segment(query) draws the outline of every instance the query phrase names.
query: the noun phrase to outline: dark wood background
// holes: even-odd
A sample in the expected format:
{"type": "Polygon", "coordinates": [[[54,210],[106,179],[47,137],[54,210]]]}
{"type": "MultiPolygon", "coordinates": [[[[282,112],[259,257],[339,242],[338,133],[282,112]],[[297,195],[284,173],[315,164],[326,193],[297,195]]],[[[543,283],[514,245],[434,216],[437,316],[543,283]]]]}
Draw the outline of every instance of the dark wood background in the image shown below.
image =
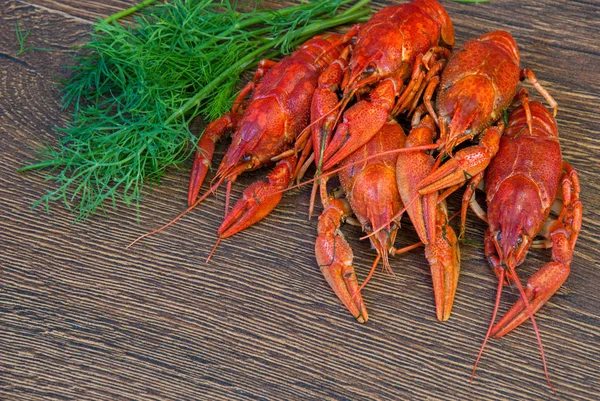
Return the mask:
{"type": "MultiPolygon", "coordinates": [[[[365,325],[357,324],[325,284],[312,254],[317,220],[307,221],[308,190],[288,194],[278,209],[262,223],[222,243],[209,265],[204,261],[213,244],[223,210],[222,199],[211,198],[171,229],[128,250],[123,248],[137,236],[169,220],[185,207],[188,171],[175,169],[141,205],[139,223],[134,210],[122,208],[72,226],[73,216],[59,204],[51,204],[51,214],[30,205],[55,184],[44,181],[45,172],[16,173],[42,144],[57,142],[54,126],[64,126],[70,115],[61,111],[58,79],[66,76],[73,46],[84,42],[93,21],[131,5],[134,1],[0,0],[0,203],[1,207],[0,260],[2,267],[0,299],[0,400],[324,400],[381,400],[398,399],[465,400],[528,399],[600,400],[600,273],[598,261],[598,177],[599,7],[595,1],[492,1],[486,4],[465,4],[443,1],[454,21],[458,46],[488,30],[509,29],[520,45],[523,66],[530,66],[559,103],[558,122],[564,156],[580,173],[584,209],[583,227],[568,281],[537,315],[553,384],[559,395],[555,398],[545,381],[531,323],[527,323],[503,339],[490,341],[472,385],[468,378],[492,312],[496,282],[479,247],[465,244],[462,249],[462,272],[452,317],[446,324],[436,321],[428,267],[420,249],[392,261],[395,277],[378,272],[363,293],[372,319],[365,325]],[[26,45],[52,49],[15,55],[19,47],[15,34],[17,21],[30,33],[26,45]]],[[[359,279],[365,276],[375,254],[354,227],[345,228],[354,249],[359,279]]],[[[550,259],[549,252],[533,250],[520,271],[525,278],[550,259]]],[[[472,217],[467,237],[481,241],[485,227],[472,217]]],[[[398,237],[403,246],[416,240],[409,223],[398,237]]],[[[517,298],[509,288],[502,299],[502,311],[517,298]]],[[[236,184],[234,196],[259,174],[254,174],[236,184]]],[[[380,9],[386,2],[376,1],[372,8],[380,9]]]]}

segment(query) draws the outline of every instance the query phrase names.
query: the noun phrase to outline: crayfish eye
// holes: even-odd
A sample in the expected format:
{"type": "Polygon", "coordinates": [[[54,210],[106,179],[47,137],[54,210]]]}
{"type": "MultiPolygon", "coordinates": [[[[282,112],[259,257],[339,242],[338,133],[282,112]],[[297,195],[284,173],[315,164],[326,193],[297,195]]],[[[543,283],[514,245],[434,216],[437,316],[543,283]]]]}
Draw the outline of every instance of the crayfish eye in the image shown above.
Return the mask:
{"type": "Polygon", "coordinates": [[[363,71],[363,76],[366,77],[373,75],[377,70],[376,66],[375,65],[371,63],[372,64],[368,64],[363,71]]]}
{"type": "Polygon", "coordinates": [[[502,238],[502,232],[500,231],[499,230],[496,236],[496,238],[499,242],[502,238]]]}
{"type": "Polygon", "coordinates": [[[516,241],[517,243],[517,245],[521,245],[523,241],[522,237],[518,237],[516,241]]]}
{"type": "Polygon", "coordinates": [[[250,155],[244,155],[242,158],[243,161],[246,162],[250,162],[252,158],[252,156],[250,155]]]}

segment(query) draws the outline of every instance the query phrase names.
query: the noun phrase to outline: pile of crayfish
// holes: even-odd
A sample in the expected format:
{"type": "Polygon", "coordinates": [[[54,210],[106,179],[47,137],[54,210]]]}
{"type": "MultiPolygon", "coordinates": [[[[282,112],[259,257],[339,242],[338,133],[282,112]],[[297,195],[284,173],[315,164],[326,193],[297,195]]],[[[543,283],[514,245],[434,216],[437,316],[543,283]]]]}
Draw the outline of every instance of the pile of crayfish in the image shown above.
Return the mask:
{"type": "Polygon", "coordinates": [[[460,271],[459,238],[464,232],[468,207],[489,225],[484,237],[484,255],[499,280],[492,320],[481,350],[490,336],[499,338],[530,318],[541,346],[534,315],[566,280],[583,215],[577,172],[562,159],[555,119],[558,107],[551,95],[539,84],[532,70],[520,67],[520,57],[516,42],[507,31],[491,31],[467,42],[460,49],[454,50],[454,29],[448,13],[436,0],[415,0],[380,10],[366,23],[352,27],[346,34],[333,33],[312,38],[280,62],[261,60],[252,81],[245,86],[235,100],[231,111],[209,124],[199,142],[190,180],[188,203],[192,209],[222,185],[226,185],[225,218],[218,231],[219,240],[233,235],[262,219],[275,208],[288,188],[299,182],[314,164],[315,172],[310,213],[318,193],[322,206],[315,247],[316,261],[324,277],[344,305],[359,322],[367,322],[368,315],[361,291],[380,261],[390,270],[390,257],[423,246],[431,270],[437,319],[444,321],[450,317],[460,271]],[[341,233],[342,222],[356,222],[365,231],[377,255],[366,281],[360,286],[353,265],[353,252],[341,233]],[[552,248],[552,259],[522,285],[515,271],[531,248],[552,248]],[[241,173],[276,163],[266,180],[251,184],[232,208],[228,207],[232,185],[241,173]],[[198,197],[213,156],[216,142],[230,131],[233,139],[205,195],[198,197]],[[399,249],[394,243],[403,213],[407,214],[421,242],[399,249]],[[445,198],[464,185],[459,236],[452,228],[445,198]],[[503,285],[515,283],[521,297],[504,316],[494,324],[503,285]],[[528,91],[519,84],[527,79],[549,104],[551,111],[538,101],[530,101],[528,91]],[[337,173],[342,191],[328,191],[327,181],[337,173]],[[487,211],[476,202],[476,189],[485,191],[487,211]],[[410,123],[408,136],[402,126],[410,123]]]}

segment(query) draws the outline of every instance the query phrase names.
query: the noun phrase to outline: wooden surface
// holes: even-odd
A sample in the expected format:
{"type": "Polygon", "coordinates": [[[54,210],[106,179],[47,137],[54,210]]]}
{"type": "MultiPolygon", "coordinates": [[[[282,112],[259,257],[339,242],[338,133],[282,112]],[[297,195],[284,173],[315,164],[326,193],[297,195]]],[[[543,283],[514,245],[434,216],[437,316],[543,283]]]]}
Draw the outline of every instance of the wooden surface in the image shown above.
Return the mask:
{"type": "MultiPolygon", "coordinates": [[[[537,316],[551,377],[559,396],[555,397],[546,384],[531,323],[527,323],[503,339],[490,341],[472,385],[468,378],[492,312],[496,281],[479,246],[465,245],[462,249],[462,271],[453,314],[447,323],[436,322],[428,267],[420,249],[391,261],[395,277],[378,272],[363,293],[372,319],[364,326],[355,322],[331,292],[317,268],[313,252],[317,220],[307,221],[308,190],[287,194],[278,210],[258,225],[222,243],[209,265],[204,261],[213,244],[223,209],[222,198],[212,198],[172,228],[126,251],[124,247],[137,236],[167,221],[185,207],[187,171],[174,170],[141,205],[139,224],[134,210],[122,208],[71,226],[73,216],[59,204],[53,204],[49,215],[42,208],[30,209],[31,203],[55,185],[44,181],[45,172],[19,174],[15,171],[43,144],[57,142],[54,126],[64,126],[70,116],[60,111],[59,79],[68,75],[61,66],[70,63],[71,47],[86,40],[91,21],[123,8],[134,1],[0,0],[0,148],[3,156],[0,179],[1,228],[0,233],[0,400],[385,400],[396,399],[435,400],[600,399],[600,271],[598,261],[598,174],[599,12],[597,1],[492,1],[486,4],[461,4],[443,1],[455,23],[457,45],[491,29],[508,29],[520,45],[523,66],[530,66],[560,105],[558,121],[564,156],[580,173],[585,216],[569,279],[537,316]],[[49,51],[30,51],[17,57],[16,21],[30,33],[26,45],[53,49],[49,51]]],[[[358,242],[358,229],[348,226],[345,231],[355,250],[359,279],[365,276],[375,254],[366,242],[358,242]]],[[[520,271],[525,278],[550,259],[549,252],[534,250],[520,271]]],[[[467,237],[481,241],[485,226],[472,217],[467,237]]],[[[403,246],[417,239],[408,222],[398,239],[403,246]]],[[[509,288],[502,299],[502,311],[517,297],[509,288]]],[[[254,174],[235,185],[235,197],[242,187],[261,174],[254,174]]],[[[384,2],[373,2],[377,10],[384,2]]]]}

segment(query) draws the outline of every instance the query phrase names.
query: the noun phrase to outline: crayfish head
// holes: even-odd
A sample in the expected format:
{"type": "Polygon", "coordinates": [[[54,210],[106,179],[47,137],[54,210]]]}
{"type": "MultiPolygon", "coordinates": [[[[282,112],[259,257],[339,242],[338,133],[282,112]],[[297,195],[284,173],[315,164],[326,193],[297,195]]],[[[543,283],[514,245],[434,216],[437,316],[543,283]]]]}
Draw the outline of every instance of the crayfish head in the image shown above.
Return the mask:
{"type": "Polygon", "coordinates": [[[235,181],[237,177],[245,171],[253,170],[260,167],[263,163],[255,155],[243,155],[236,157],[232,157],[228,158],[230,152],[228,152],[223,159],[216,174],[216,179],[226,179],[231,181],[235,181]]]}
{"type": "MultiPolygon", "coordinates": [[[[508,178],[504,179],[498,189],[488,201],[488,219],[493,243],[500,260],[509,268],[515,267],[522,263],[531,245],[533,239],[542,228],[547,218],[547,213],[543,208],[537,186],[529,178],[518,173],[508,178]]],[[[495,180],[493,171],[487,174],[486,179],[488,183],[495,180]]]]}
{"type": "Polygon", "coordinates": [[[359,53],[351,60],[350,66],[343,78],[342,86],[344,89],[344,97],[351,97],[357,94],[368,92],[370,85],[377,83],[381,79],[384,74],[380,69],[377,62],[371,57],[366,56],[359,53]]]}
{"type": "MultiPolygon", "coordinates": [[[[544,208],[541,201],[538,187],[530,178],[520,174],[516,174],[504,179],[492,198],[488,198],[488,219],[498,254],[506,261],[516,266],[522,263],[534,237],[540,232],[548,216],[548,212],[544,208]]],[[[488,185],[497,178],[492,171],[487,173],[486,178],[488,185]]]]}
{"type": "MultiPolygon", "coordinates": [[[[511,270],[523,262],[530,247],[533,239],[523,230],[498,230],[492,233],[492,240],[496,249],[497,254],[500,255],[501,262],[500,266],[505,267],[508,269],[505,273],[506,280],[513,280],[517,279],[510,274],[511,270]]],[[[498,266],[495,270],[497,277],[500,277],[500,271],[498,266]]]]}
{"type": "MultiPolygon", "coordinates": [[[[397,233],[398,229],[398,225],[396,222],[392,222],[389,227],[389,229],[383,229],[370,236],[369,238],[373,247],[382,258],[384,270],[392,274],[393,274],[389,261],[389,254],[390,250],[393,246],[397,233]]],[[[369,235],[373,231],[371,227],[368,227],[364,229],[369,235]]]]}

